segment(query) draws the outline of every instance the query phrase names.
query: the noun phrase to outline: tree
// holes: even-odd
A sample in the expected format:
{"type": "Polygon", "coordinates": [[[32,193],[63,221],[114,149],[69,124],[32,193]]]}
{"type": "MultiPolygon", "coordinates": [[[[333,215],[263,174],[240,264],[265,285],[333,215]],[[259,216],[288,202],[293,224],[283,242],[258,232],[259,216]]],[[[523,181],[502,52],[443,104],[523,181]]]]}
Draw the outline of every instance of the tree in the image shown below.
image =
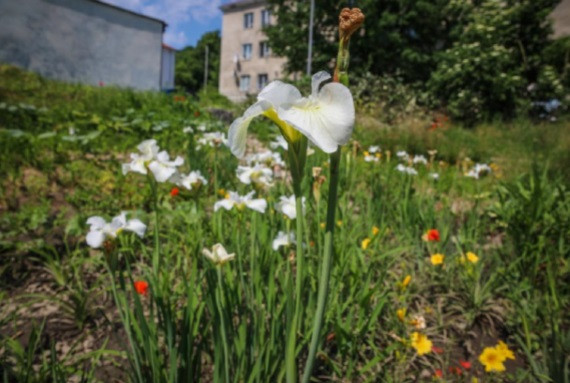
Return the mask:
{"type": "MultiPolygon", "coordinates": [[[[456,21],[443,14],[444,7],[452,0],[361,0],[356,5],[364,11],[366,19],[362,32],[351,41],[351,73],[368,72],[378,75],[387,74],[398,74],[408,81],[426,81],[435,64],[433,52],[449,46],[449,31],[456,21]]],[[[270,5],[279,22],[266,29],[273,51],[278,55],[288,58],[287,70],[291,73],[304,71],[306,67],[308,40],[309,1],[269,0],[270,5]]],[[[317,2],[315,9],[313,68],[317,70],[330,69],[334,63],[330,60],[336,56],[338,15],[345,2],[336,0],[323,0],[317,2]]]]}
{"type": "Polygon", "coordinates": [[[209,51],[208,58],[208,86],[217,87],[220,62],[220,47],[221,43],[219,31],[212,31],[204,34],[197,43],[195,47],[190,46],[186,47],[177,53],[176,59],[175,76],[176,85],[183,88],[187,91],[193,93],[197,92],[203,87],[204,81],[204,72],[206,45],[209,51]]]}

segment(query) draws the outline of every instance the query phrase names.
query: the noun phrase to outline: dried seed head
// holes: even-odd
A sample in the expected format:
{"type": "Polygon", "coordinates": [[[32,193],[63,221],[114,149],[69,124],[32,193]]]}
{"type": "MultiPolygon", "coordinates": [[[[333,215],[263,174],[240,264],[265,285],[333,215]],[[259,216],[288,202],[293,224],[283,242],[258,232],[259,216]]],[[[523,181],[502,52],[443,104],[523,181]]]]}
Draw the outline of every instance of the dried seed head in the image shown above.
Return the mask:
{"type": "Polygon", "coordinates": [[[348,40],[353,33],[363,24],[365,17],[359,8],[355,8],[351,9],[345,7],[341,12],[339,18],[339,35],[341,40],[348,40]]]}

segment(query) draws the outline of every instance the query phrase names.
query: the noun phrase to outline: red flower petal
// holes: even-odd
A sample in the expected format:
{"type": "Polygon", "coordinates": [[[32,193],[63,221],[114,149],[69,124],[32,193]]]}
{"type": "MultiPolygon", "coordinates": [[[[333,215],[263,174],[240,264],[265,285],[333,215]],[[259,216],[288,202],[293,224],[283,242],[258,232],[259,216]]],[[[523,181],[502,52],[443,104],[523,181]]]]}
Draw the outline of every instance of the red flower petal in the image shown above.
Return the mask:
{"type": "Polygon", "coordinates": [[[140,295],[146,296],[148,294],[149,284],[145,281],[135,281],[134,284],[135,291],[140,295]]]}
{"type": "Polygon", "coordinates": [[[443,373],[441,369],[436,369],[434,373],[434,377],[438,378],[442,378],[443,377],[443,373]]]}
{"type": "Polygon", "coordinates": [[[177,187],[173,187],[170,192],[171,197],[174,197],[178,195],[179,193],[179,189],[177,187]]]}
{"type": "Polygon", "coordinates": [[[460,360],[459,363],[463,368],[467,370],[471,368],[471,363],[468,361],[460,360]]]}

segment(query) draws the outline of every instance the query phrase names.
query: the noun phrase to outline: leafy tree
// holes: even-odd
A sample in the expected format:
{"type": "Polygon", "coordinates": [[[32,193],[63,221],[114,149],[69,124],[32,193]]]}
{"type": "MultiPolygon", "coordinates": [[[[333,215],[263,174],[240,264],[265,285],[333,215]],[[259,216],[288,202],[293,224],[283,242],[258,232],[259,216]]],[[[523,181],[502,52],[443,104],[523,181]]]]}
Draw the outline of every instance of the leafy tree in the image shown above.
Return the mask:
{"type": "Polygon", "coordinates": [[[221,43],[219,31],[212,31],[204,34],[197,43],[195,47],[189,46],[178,52],[176,56],[175,77],[176,85],[192,93],[199,91],[203,87],[204,81],[204,70],[206,46],[208,46],[209,53],[208,58],[208,85],[217,88],[220,63],[220,47],[221,43]]]}
{"type": "MultiPolygon", "coordinates": [[[[399,74],[409,81],[426,81],[435,63],[432,52],[448,47],[449,30],[456,22],[443,14],[444,7],[450,0],[363,0],[352,3],[361,8],[366,16],[365,24],[359,36],[351,40],[351,73],[399,74]]],[[[288,58],[287,70],[292,73],[305,72],[308,46],[308,26],[310,6],[310,1],[269,0],[270,5],[279,22],[266,29],[273,51],[278,55],[288,58]]],[[[313,65],[314,71],[332,67],[337,48],[337,28],[339,10],[348,5],[346,1],[330,0],[316,1],[314,23],[313,65]]]]}

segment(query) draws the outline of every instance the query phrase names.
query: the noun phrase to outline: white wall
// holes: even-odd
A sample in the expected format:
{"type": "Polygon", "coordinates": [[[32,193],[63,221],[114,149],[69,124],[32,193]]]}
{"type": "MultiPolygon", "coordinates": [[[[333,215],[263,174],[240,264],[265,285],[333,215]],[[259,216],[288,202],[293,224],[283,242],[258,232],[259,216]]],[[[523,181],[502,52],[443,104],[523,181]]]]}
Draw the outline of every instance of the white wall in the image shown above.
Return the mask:
{"type": "Polygon", "coordinates": [[[161,89],[166,90],[170,90],[174,89],[175,83],[174,84],[175,72],[175,51],[167,48],[162,48],[162,68],[161,85],[161,89]]]}
{"type": "Polygon", "coordinates": [[[96,85],[100,83],[143,89],[160,90],[160,79],[163,24],[158,21],[140,17],[90,0],[0,0],[0,61],[12,64],[41,74],[50,78],[73,82],[81,82],[96,85]]]}

